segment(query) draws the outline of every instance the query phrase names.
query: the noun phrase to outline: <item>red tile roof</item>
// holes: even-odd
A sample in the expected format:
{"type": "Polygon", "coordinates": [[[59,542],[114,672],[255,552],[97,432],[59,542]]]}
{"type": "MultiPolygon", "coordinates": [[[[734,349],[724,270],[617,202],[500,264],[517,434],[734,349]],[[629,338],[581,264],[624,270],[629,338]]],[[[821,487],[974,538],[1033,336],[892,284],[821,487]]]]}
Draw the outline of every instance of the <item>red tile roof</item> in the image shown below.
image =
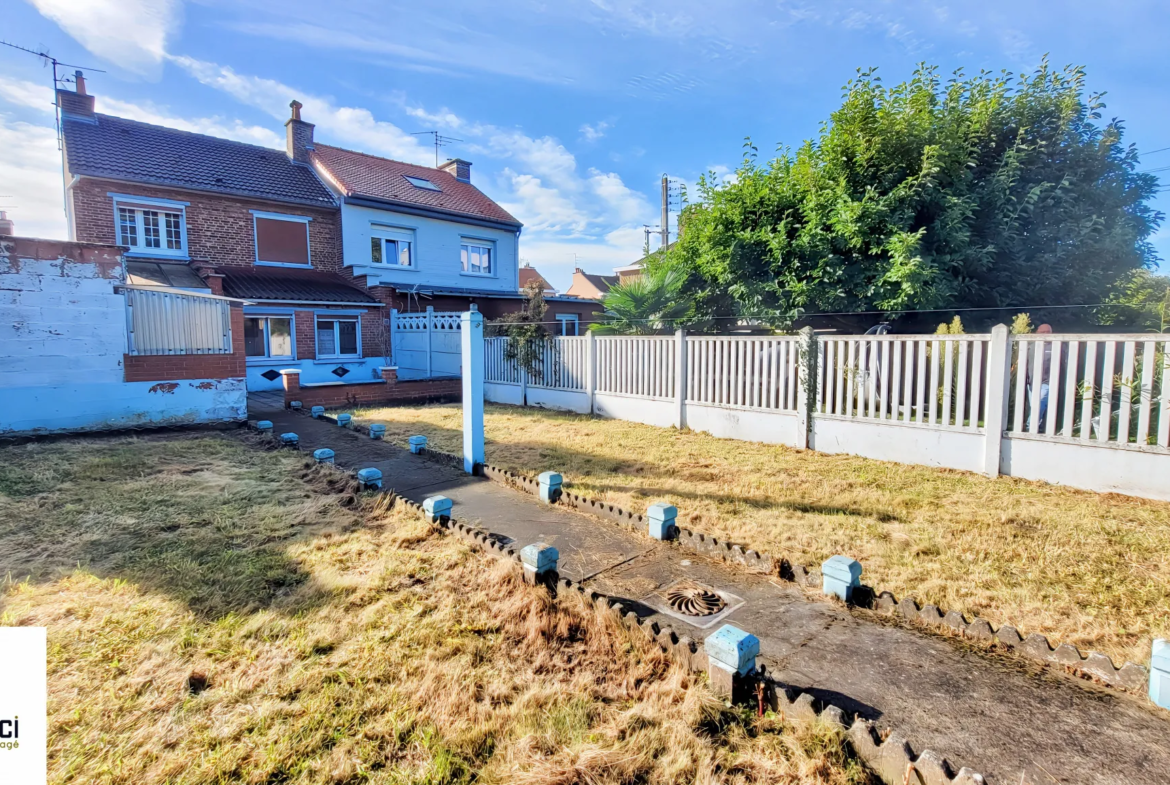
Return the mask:
{"type": "Polygon", "coordinates": [[[534,267],[527,266],[523,266],[519,268],[519,285],[520,289],[525,289],[533,281],[539,281],[543,290],[551,290],[553,288],[534,267]]]}
{"type": "Polygon", "coordinates": [[[473,185],[459,180],[447,171],[411,164],[320,144],[316,144],[312,154],[313,160],[330,174],[333,180],[351,197],[365,197],[417,206],[454,214],[465,215],[520,226],[520,222],[473,185]],[[440,189],[436,191],[416,187],[406,180],[406,176],[427,179],[440,189]]]}

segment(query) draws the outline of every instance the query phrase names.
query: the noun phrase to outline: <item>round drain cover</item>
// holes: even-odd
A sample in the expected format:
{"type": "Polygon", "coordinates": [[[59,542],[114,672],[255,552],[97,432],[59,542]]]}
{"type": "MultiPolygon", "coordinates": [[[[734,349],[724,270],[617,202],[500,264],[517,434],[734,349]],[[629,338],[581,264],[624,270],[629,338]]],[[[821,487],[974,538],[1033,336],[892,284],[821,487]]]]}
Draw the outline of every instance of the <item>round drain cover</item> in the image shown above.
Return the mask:
{"type": "Polygon", "coordinates": [[[717,593],[710,589],[696,584],[684,584],[667,591],[665,597],[671,608],[677,612],[690,616],[700,617],[715,614],[724,608],[726,603],[717,593]]]}

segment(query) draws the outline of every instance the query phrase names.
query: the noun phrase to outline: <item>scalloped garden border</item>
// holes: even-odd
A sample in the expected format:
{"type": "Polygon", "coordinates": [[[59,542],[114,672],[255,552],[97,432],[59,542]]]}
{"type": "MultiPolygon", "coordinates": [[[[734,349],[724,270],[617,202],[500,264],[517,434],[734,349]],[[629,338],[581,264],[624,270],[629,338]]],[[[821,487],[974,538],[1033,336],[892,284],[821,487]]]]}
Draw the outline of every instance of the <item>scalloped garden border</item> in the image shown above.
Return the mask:
{"type": "MultiPolygon", "coordinates": [[[[910,742],[896,731],[880,732],[874,722],[855,716],[851,723],[842,709],[774,679],[761,667],[757,677],[764,685],[764,699],[771,710],[811,721],[820,718],[835,725],[843,731],[860,759],[888,785],[904,785],[915,782],[925,785],[984,785],[985,777],[966,766],[956,771],[944,757],[928,749],[916,755],[910,742]]],[[[708,660],[701,646],[690,635],[679,634],[670,626],[641,618],[624,603],[566,578],[557,578],[556,592],[573,592],[601,612],[610,614],[632,632],[639,632],[693,672],[707,672],[708,660]]],[[[441,532],[454,534],[487,554],[520,565],[520,556],[516,549],[502,543],[496,535],[481,527],[471,526],[448,516],[431,517],[422,506],[390,490],[376,492],[390,499],[391,505],[401,504],[413,512],[438,524],[441,532]]],[[[356,474],[329,464],[305,463],[303,469],[332,472],[351,478],[356,474]]],[[[301,445],[283,445],[274,433],[262,433],[271,443],[270,449],[290,449],[302,451],[301,445]]],[[[431,459],[462,466],[462,460],[449,454],[426,451],[431,459]]],[[[248,427],[256,431],[256,421],[249,419],[248,427]]],[[[356,424],[351,429],[362,433],[364,427],[356,424]]],[[[503,470],[491,468],[495,473],[506,474],[503,470]]],[[[336,422],[335,418],[324,416],[326,420],[336,422]]]]}
{"type": "MultiPolygon", "coordinates": [[[[1073,644],[1060,643],[1054,647],[1043,634],[1033,633],[1024,638],[1015,626],[1005,624],[997,627],[979,616],[970,620],[958,610],[944,611],[931,603],[921,606],[912,595],[899,600],[893,593],[864,586],[859,605],[886,615],[897,615],[906,621],[924,624],[941,632],[954,634],[989,646],[997,645],[1040,663],[1062,667],[1072,674],[1121,691],[1146,695],[1150,674],[1144,665],[1127,662],[1119,669],[1108,655],[1093,651],[1085,655],[1073,644]]],[[[699,532],[677,526],[679,546],[698,553],[719,558],[757,572],[773,574],[802,586],[820,588],[821,572],[815,565],[807,567],[699,532]]],[[[646,532],[647,522],[643,514],[625,511],[621,507],[563,490],[560,501],[580,511],[621,523],[637,531],[646,532]]],[[[498,482],[539,496],[539,481],[520,473],[485,464],[481,467],[482,475],[498,482]]],[[[462,457],[427,448],[421,454],[427,458],[462,468],[462,457]]],[[[352,423],[351,430],[368,434],[368,426],[352,423]]],[[[336,423],[336,418],[326,414],[321,418],[336,423]]]]}

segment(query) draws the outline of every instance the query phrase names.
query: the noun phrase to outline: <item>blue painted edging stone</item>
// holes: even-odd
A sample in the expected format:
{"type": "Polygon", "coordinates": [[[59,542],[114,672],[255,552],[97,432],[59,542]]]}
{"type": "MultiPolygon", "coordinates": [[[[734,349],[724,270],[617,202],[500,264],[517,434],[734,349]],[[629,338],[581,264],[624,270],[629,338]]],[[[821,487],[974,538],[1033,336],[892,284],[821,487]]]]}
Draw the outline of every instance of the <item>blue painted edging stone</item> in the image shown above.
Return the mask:
{"type": "Polygon", "coordinates": [[[297,446],[299,442],[299,436],[295,433],[290,432],[281,434],[280,439],[283,444],[290,446],[297,446]]]}
{"type": "Polygon", "coordinates": [[[382,486],[382,473],[378,468],[369,467],[361,469],[357,473],[357,477],[359,481],[365,489],[380,489],[382,486]]]}
{"type": "Polygon", "coordinates": [[[410,450],[411,454],[419,454],[428,447],[428,438],[424,435],[414,435],[408,438],[410,450]]]}
{"type": "Polygon", "coordinates": [[[538,478],[539,484],[539,496],[542,501],[548,503],[553,503],[560,497],[563,478],[561,474],[551,471],[547,471],[540,474],[538,478]]]}
{"type": "Polygon", "coordinates": [[[550,571],[556,571],[559,557],[559,553],[557,549],[544,543],[533,543],[523,548],[520,553],[522,565],[528,570],[538,573],[542,573],[550,571]]]}
{"type": "Polygon", "coordinates": [[[384,438],[386,427],[384,424],[377,423],[369,425],[368,434],[371,439],[380,440],[384,438]]]}
{"type": "Polygon", "coordinates": [[[324,414],[325,410],[323,406],[318,405],[311,407],[310,411],[311,415],[314,419],[320,418],[324,414]]]}
{"type": "Polygon", "coordinates": [[[347,413],[342,413],[337,415],[337,425],[340,427],[349,427],[350,423],[351,423],[352,415],[347,413]]]}
{"type": "Polygon", "coordinates": [[[423,503],[424,511],[433,518],[444,516],[450,517],[453,504],[449,498],[440,495],[426,498],[423,503]]]}
{"type": "Polygon", "coordinates": [[[332,449],[326,448],[321,448],[314,450],[313,457],[317,463],[324,464],[333,464],[335,461],[335,453],[332,449]]]}
{"type": "Polygon", "coordinates": [[[274,427],[272,422],[267,420],[262,420],[257,422],[256,427],[258,431],[263,432],[272,432],[274,427]]]}
{"type": "Polygon", "coordinates": [[[836,596],[846,602],[850,601],[854,589],[860,586],[860,577],[862,573],[862,565],[857,561],[841,555],[834,555],[822,563],[823,589],[823,594],[836,596]]]}
{"type": "Polygon", "coordinates": [[[1157,639],[1153,640],[1149,682],[1149,696],[1152,701],[1161,708],[1170,709],[1170,641],[1163,639],[1157,639]]]}
{"type": "Polygon", "coordinates": [[[654,539],[663,540],[671,539],[674,535],[678,510],[676,506],[663,502],[657,502],[649,506],[647,513],[649,535],[654,539]]]}
{"type": "Polygon", "coordinates": [[[727,670],[743,675],[747,674],[755,669],[755,660],[760,650],[760,643],[758,637],[730,625],[725,625],[704,640],[704,649],[710,660],[727,670]]]}

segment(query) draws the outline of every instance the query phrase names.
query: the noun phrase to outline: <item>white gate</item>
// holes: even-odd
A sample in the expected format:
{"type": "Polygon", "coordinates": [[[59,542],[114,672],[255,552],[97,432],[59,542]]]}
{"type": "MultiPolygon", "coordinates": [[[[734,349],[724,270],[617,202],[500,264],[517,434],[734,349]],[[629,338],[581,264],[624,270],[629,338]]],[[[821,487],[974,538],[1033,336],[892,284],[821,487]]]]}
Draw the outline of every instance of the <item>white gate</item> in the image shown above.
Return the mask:
{"type": "Polygon", "coordinates": [[[391,309],[391,332],[392,362],[398,367],[398,378],[406,380],[459,377],[461,365],[461,312],[435,312],[432,306],[428,306],[425,312],[401,313],[395,309],[391,309]]]}

